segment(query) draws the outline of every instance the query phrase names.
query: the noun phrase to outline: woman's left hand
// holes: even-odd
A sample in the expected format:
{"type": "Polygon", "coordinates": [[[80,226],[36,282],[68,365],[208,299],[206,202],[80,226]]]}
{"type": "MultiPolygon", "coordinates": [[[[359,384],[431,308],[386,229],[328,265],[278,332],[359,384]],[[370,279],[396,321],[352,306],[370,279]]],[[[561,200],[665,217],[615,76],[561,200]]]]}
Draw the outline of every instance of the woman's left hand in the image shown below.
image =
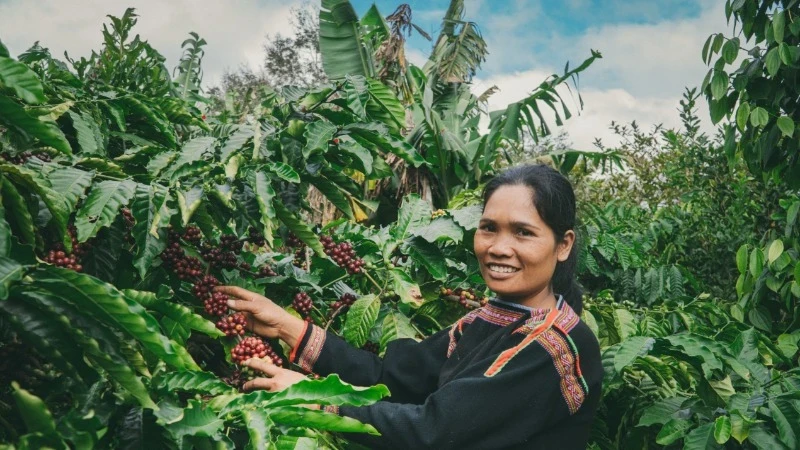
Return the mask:
{"type": "Polygon", "coordinates": [[[256,358],[252,358],[244,362],[245,366],[263,373],[267,377],[259,377],[247,382],[243,386],[243,390],[247,392],[260,389],[272,392],[281,391],[298,382],[308,378],[299,373],[279,367],[269,361],[256,358]]]}

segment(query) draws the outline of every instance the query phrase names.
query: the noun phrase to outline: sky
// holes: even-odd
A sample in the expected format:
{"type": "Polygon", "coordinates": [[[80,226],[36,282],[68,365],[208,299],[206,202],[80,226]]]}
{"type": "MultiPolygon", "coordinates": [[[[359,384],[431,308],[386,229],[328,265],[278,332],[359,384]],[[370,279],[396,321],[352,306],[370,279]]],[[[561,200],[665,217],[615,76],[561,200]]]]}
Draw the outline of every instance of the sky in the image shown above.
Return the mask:
{"type": "MultiPolygon", "coordinates": [[[[659,123],[667,127],[680,127],[678,108],[685,87],[699,87],[707,70],[699,54],[708,35],[719,32],[731,35],[732,26],[726,23],[722,0],[465,0],[465,18],[478,24],[490,52],[473,82],[473,91],[479,94],[495,84],[501,90],[490,98],[490,110],[500,109],[529,95],[548,75],[562,72],[567,61],[573,68],[587,58],[593,48],[604,55],[581,75],[578,87],[585,107],[564,125],[574,149],[589,150],[597,137],[607,146],[617,145],[618,139],[609,129],[610,122],[627,123],[634,120],[646,130],[659,123]]],[[[0,0],[0,38],[15,56],[37,41],[59,58],[66,50],[71,57],[87,56],[102,45],[101,29],[107,14],[121,16],[126,7],[135,7],[139,17],[135,32],[166,56],[168,68],[174,67],[180,56],[180,44],[192,30],[208,41],[203,65],[206,85],[217,83],[226,70],[235,70],[242,65],[257,69],[263,60],[263,46],[266,35],[291,34],[290,9],[301,5],[302,0],[170,0],[0,0]]],[[[412,21],[435,37],[450,0],[405,0],[413,10],[412,21]]],[[[409,39],[407,51],[410,61],[423,65],[433,44],[416,35],[409,39]]],[[[390,15],[401,2],[377,0],[376,4],[383,15],[390,15]]],[[[713,133],[704,99],[698,102],[705,132],[713,133]]],[[[350,0],[359,14],[365,13],[373,0],[350,0]]],[[[577,112],[577,104],[567,99],[571,111],[577,112]]]]}

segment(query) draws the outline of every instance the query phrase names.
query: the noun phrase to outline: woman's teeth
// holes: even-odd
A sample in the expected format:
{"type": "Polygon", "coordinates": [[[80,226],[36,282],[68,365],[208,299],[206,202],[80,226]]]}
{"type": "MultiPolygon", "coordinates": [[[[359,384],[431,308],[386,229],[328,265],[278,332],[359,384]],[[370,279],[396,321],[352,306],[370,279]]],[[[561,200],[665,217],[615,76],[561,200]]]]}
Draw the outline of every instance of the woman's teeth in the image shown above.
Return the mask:
{"type": "Polygon", "coordinates": [[[519,269],[507,266],[493,265],[488,265],[488,267],[491,271],[495,272],[506,273],[510,273],[518,271],[519,269]]]}

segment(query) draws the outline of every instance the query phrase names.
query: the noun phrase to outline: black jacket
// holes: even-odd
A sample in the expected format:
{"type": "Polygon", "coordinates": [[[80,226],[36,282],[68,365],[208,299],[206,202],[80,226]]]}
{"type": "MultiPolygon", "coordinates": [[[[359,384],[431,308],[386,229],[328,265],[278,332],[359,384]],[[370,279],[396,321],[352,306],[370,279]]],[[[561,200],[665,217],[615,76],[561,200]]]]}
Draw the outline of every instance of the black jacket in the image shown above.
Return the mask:
{"type": "Polygon", "coordinates": [[[309,326],[291,356],[292,361],[309,371],[324,375],[336,372],[345,382],[365,387],[381,383],[389,388],[392,397],[370,406],[333,408],[334,412],[373,425],[382,435],[348,434],[351,440],[375,448],[412,449],[585,449],[600,397],[603,372],[597,338],[564,301],[554,310],[533,310],[493,301],[486,306],[470,312],[452,326],[420,342],[409,339],[396,340],[389,344],[383,359],[367,351],[355,349],[338,337],[315,326],[309,326]]]}

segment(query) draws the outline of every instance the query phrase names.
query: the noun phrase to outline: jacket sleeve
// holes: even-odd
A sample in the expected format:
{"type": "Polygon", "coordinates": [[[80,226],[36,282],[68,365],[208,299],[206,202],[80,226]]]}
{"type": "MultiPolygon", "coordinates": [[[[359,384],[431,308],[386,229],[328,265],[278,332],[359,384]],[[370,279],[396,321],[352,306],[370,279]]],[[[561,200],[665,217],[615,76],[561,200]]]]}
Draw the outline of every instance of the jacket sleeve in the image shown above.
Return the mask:
{"type": "Polygon", "coordinates": [[[446,360],[449,337],[448,329],[443,330],[420,342],[409,339],[399,339],[389,343],[383,359],[368,351],[354,348],[337,336],[314,325],[308,325],[302,339],[289,355],[290,361],[298,365],[304,370],[322,375],[337,373],[342,380],[357,386],[371,386],[377,384],[385,384],[389,389],[392,396],[386,400],[393,402],[412,403],[422,403],[428,395],[437,388],[439,375],[442,366],[446,360]]]}
{"type": "MultiPolygon", "coordinates": [[[[424,404],[393,404],[381,402],[365,407],[341,407],[335,412],[373,425],[382,436],[347,434],[350,440],[376,448],[403,449],[473,449],[502,448],[522,444],[531,436],[567,418],[579,408],[588,390],[582,382],[579,369],[567,367],[568,361],[555,362],[551,352],[542,344],[535,342],[504,361],[504,354],[490,356],[474,364],[458,377],[442,386],[428,397],[424,404]]],[[[568,358],[571,352],[567,352],[561,356],[568,358]]]]}

